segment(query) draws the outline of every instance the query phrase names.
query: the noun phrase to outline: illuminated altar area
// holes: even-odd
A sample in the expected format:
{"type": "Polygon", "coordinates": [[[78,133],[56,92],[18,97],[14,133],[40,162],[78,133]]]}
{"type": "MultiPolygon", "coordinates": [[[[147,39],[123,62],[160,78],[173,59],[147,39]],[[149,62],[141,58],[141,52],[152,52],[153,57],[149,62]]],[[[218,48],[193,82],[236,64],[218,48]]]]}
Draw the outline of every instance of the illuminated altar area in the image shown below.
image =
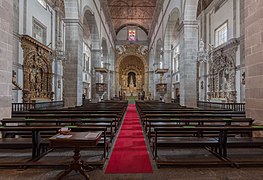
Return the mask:
{"type": "Polygon", "coordinates": [[[142,91],[142,75],[134,73],[135,72],[130,72],[126,75],[122,75],[122,84],[121,86],[122,94],[126,96],[138,96],[138,93],[142,91]]]}
{"type": "Polygon", "coordinates": [[[120,92],[122,96],[127,96],[125,97],[134,96],[138,96],[139,93],[143,91],[144,79],[144,65],[142,61],[139,57],[131,55],[126,57],[125,57],[120,65],[120,75],[119,79],[120,79],[119,83],[120,87],[120,92]]]}

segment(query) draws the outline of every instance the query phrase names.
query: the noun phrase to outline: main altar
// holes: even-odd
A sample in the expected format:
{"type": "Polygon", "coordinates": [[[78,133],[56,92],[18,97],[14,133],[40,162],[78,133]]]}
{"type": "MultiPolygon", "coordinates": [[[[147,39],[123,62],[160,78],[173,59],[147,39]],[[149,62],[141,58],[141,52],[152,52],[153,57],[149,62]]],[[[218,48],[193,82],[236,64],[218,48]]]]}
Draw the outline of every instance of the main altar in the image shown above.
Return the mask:
{"type": "Polygon", "coordinates": [[[128,75],[122,75],[122,83],[121,87],[122,95],[125,96],[138,96],[138,95],[142,90],[142,75],[137,74],[133,72],[129,72],[128,75]]]}

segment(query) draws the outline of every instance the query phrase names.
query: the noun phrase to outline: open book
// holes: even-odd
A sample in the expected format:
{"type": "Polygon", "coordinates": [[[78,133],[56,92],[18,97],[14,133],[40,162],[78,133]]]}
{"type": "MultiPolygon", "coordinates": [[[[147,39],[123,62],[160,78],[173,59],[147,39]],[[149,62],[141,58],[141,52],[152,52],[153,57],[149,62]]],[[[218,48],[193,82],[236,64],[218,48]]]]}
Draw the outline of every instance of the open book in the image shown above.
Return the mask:
{"type": "Polygon", "coordinates": [[[71,135],[65,135],[61,134],[55,137],[58,138],[69,138],[73,136],[71,135]]]}
{"type": "Polygon", "coordinates": [[[85,138],[90,139],[96,139],[98,137],[99,133],[95,132],[89,132],[85,137],[85,138]]]}

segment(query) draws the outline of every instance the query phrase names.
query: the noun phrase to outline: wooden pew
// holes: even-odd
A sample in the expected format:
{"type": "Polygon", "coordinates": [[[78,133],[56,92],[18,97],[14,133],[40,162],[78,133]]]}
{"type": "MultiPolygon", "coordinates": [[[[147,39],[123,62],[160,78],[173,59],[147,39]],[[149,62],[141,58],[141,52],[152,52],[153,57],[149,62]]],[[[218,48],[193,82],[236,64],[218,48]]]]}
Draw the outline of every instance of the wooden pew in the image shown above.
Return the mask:
{"type": "Polygon", "coordinates": [[[193,118],[189,119],[148,119],[147,123],[146,121],[146,126],[145,131],[148,135],[150,141],[153,134],[154,133],[153,128],[160,127],[166,127],[181,126],[183,125],[188,126],[186,125],[195,126],[232,126],[230,125],[237,126],[250,126],[253,124],[254,120],[251,118],[231,118],[221,119],[223,118],[215,119],[205,119],[207,118],[201,119],[196,119],[193,118]]]}
{"type": "Polygon", "coordinates": [[[30,126],[37,126],[56,125],[61,126],[61,125],[65,126],[76,125],[80,126],[80,125],[84,126],[105,127],[107,128],[107,134],[109,134],[110,138],[110,142],[112,142],[114,136],[116,131],[114,131],[115,127],[116,127],[116,123],[114,119],[101,118],[99,119],[77,119],[79,118],[73,119],[27,119],[5,118],[0,121],[1,122],[3,126],[8,126],[8,124],[11,124],[13,126],[17,124],[19,125],[30,126]]]}
{"type": "MultiPolygon", "coordinates": [[[[5,127],[1,126],[0,129],[1,132],[10,131],[16,132],[18,136],[21,132],[27,133],[31,133],[31,138],[6,138],[4,137],[0,138],[0,148],[10,149],[15,148],[17,149],[32,148],[32,159],[39,158],[41,154],[41,146],[45,145],[45,146],[49,144],[49,141],[47,141],[41,137],[41,133],[47,131],[53,131],[55,135],[56,134],[58,130],[66,126],[21,126],[5,127]],[[31,145],[30,143],[31,140],[31,145]]],[[[103,142],[99,144],[103,145],[104,151],[104,157],[106,158],[108,150],[108,142],[106,137],[106,133],[107,129],[103,127],[77,126],[72,126],[71,129],[73,131],[103,131],[103,142]]]]}
{"type": "MultiPolygon", "coordinates": [[[[242,137],[242,134],[251,132],[256,131],[263,131],[263,126],[252,126],[223,126],[219,127],[195,126],[189,126],[167,127],[155,127],[154,129],[155,135],[152,147],[154,155],[158,165],[163,165],[167,164],[171,165],[175,163],[175,165],[185,165],[184,162],[170,162],[158,161],[158,148],[162,147],[169,148],[208,148],[217,157],[223,160],[223,163],[230,165],[234,165],[239,163],[228,159],[228,155],[227,150],[230,148],[253,148],[257,147],[262,149],[263,143],[263,137],[242,137]],[[214,137],[199,136],[200,134],[204,134],[214,132],[214,137]],[[183,137],[179,135],[181,132],[190,134],[189,135],[183,137]],[[233,137],[228,134],[233,134],[231,133],[239,134],[239,137],[233,137]]],[[[263,162],[253,161],[247,161],[245,165],[263,165],[263,162]]],[[[203,162],[193,162],[200,165],[206,164],[203,162]]],[[[208,162],[209,165],[212,162],[208,162]]]]}

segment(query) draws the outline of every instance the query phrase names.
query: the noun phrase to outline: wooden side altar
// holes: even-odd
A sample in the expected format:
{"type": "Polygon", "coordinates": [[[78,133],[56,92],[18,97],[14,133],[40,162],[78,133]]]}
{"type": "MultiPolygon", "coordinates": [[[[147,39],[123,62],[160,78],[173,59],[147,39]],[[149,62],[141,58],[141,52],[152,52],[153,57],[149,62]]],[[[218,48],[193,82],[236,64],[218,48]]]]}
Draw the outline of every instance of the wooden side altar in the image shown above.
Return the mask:
{"type": "Polygon", "coordinates": [[[64,134],[59,134],[55,135],[49,139],[50,141],[50,146],[54,148],[55,147],[63,147],[67,148],[71,147],[75,149],[74,150],[73,160],[67,169],[63,172],[58,175],[57,179],[61,179],[72,171],[72,170],[79,171],[81,175],[82,175],[87,179],[89,179],[89,177],[85,172],[85,170],[89,170],[92,169],[91,167],[82,160],[80,160],[81,155],[80,154],[80,148],[83,147],[88,147],[97,146],[98,143],[101,138],[103,131],[98,131],[100,132],[69,132],[68,134],[62,135],[64,134]]]}

